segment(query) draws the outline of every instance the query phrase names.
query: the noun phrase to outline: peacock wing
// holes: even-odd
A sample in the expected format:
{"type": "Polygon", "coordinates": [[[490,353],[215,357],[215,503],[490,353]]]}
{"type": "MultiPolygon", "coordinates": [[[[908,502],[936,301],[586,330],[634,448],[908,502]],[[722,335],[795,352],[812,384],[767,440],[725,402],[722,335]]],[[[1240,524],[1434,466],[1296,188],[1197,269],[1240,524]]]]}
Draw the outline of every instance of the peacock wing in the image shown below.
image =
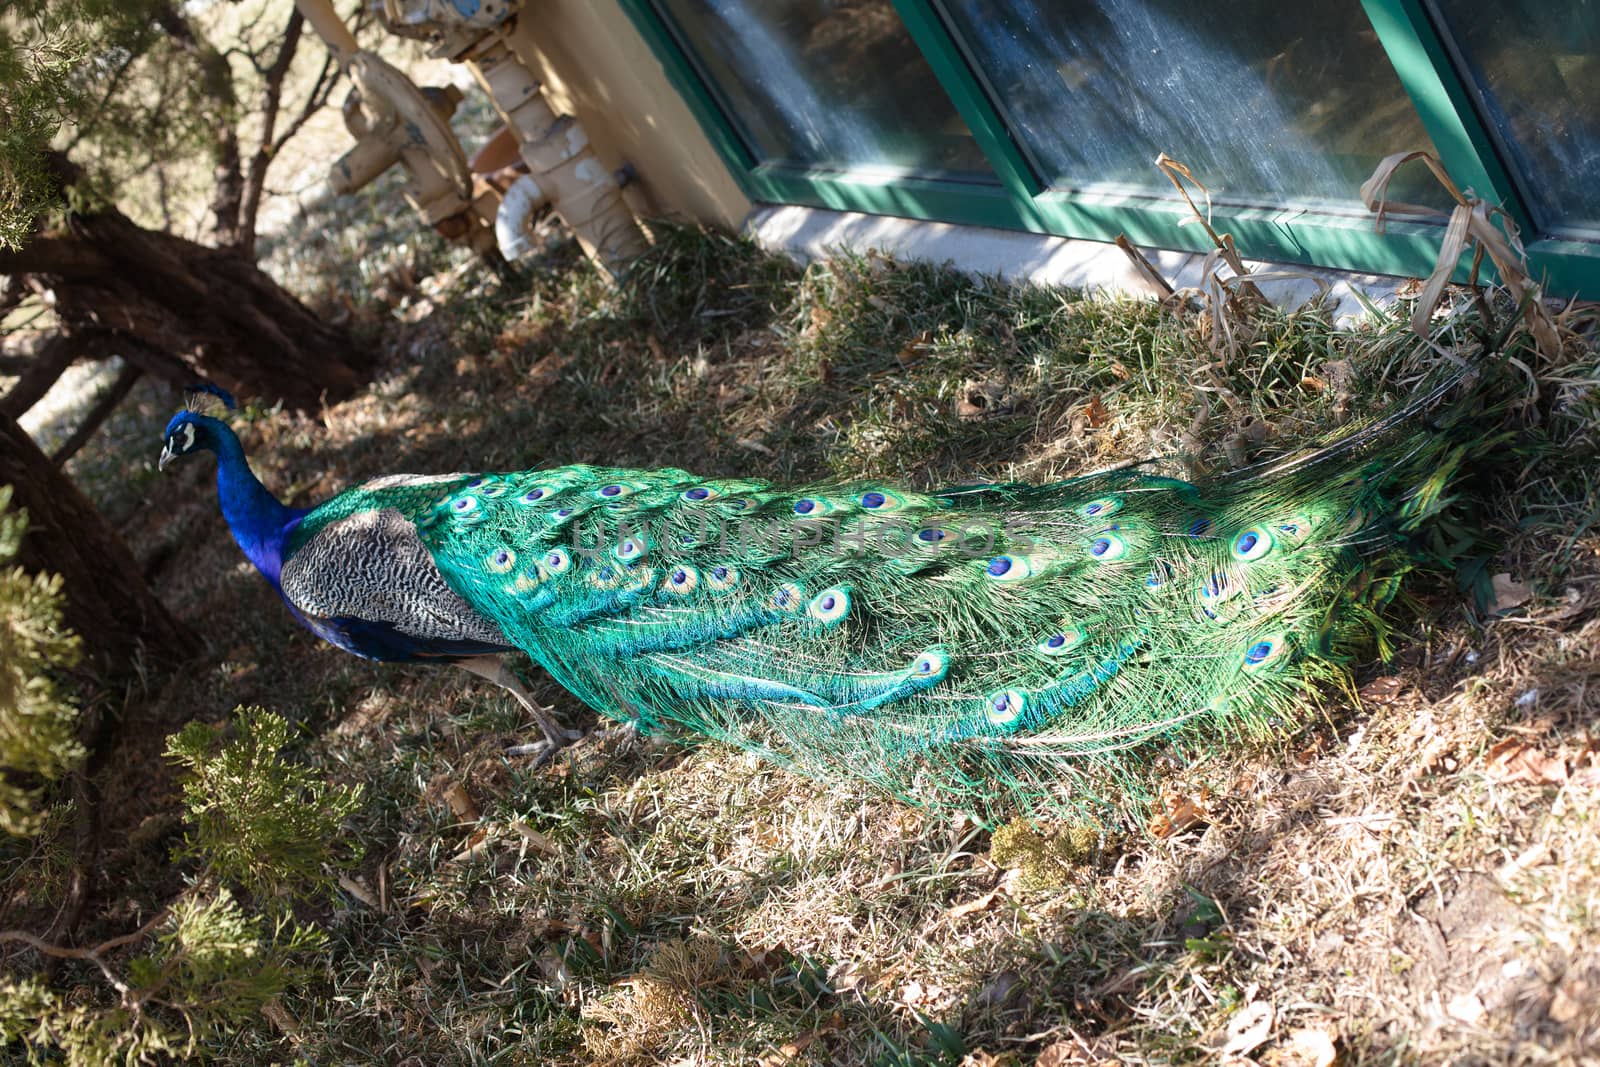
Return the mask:
{"type": "MultiPolygon", "coordinates": [[[[359,644],[363,633],[383,644],[384,658],[409,658],[414,655],[441,654],[508,646],[503,633],[447,584],[420,537],[414,523],[396,507],[366,507],[315,523],[315,530],[299,541],[281,568],[280,585],[286,600],[311,620],[340,620],[346,630],[356,626],[353,639],[359,644]]],[[[377,648],[364,650],[377,655],[377,648]]]]}

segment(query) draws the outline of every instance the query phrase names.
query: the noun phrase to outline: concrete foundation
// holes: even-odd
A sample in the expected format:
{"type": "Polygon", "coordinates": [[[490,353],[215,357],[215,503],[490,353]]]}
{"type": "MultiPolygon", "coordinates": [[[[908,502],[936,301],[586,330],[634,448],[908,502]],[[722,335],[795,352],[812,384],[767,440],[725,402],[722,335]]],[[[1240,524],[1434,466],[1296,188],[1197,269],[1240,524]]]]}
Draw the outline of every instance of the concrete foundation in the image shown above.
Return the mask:
{"type": "MultiPolygon", "coordinates": [[[[761,205],[748,214],[743,229],[762,246],[806,260],[839,250],[861,253],[875,249],[903,259],[949,264],[967,273],[1108,293],[1158,297],[1161,293],[1116,245],[1006,230],[792,206],[761,205]]],[[[1251,271],[1293,270],[1327,281],[1338,321],[1347,322],[1364,312],[1356,291],[1380,306],[1393,302],[1404,278],[1245,260],[1251,271]]],[[[1178,288],[1201,285],[1204,253],[1141,248],[1146,257],[1169,283],[1178,288]]],[[[1316,295],[1319,286],[1308,277],[1260,282],[1260,287],[1275,304],[1294,306],[1316,295]]]]}

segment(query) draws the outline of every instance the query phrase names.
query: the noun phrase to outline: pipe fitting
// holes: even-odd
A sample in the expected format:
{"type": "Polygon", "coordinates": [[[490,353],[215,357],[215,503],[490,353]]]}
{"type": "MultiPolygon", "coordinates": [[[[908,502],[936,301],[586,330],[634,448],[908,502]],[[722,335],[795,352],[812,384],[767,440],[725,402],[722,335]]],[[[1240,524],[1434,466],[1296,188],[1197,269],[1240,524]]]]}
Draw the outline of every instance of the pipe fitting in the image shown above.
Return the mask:
{"type": "Polygon", "coordinates": [[[495,234],[499,251],[506,260],[515,261],[533,252],[533,243],[528,228],[529,217],[547,202],[547,198],[535,180],[529,174],[518,178],[505,192],[496,215],[495,234]]]}
{"type": "Polygon", "coordinates": [[[497,41],[469,61],[496,107],[519,140],[519,154],[532,172],[531,179],[548,204],[575,234],[586,255],[614,277],[620,277],[636,256],[648,246],[644,235],[623,198],[614,175],[597,160],[583,127],[572,117],[557,115],[544,98],[537,80],[503,41],[497,41]]]}

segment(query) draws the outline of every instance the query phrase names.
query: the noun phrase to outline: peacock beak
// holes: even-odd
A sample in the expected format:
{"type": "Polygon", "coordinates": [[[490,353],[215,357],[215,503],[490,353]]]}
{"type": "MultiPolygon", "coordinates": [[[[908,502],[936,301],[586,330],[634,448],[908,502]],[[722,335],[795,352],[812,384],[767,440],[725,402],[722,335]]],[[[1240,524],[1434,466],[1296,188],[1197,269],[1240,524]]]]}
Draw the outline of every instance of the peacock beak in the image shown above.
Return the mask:
{"type": "Polygon", "coordinates": [[[166,467],[176,454],[172,451],[170,441],[164,444],[158,462],[158,471],[164,471],[166,467]]]}

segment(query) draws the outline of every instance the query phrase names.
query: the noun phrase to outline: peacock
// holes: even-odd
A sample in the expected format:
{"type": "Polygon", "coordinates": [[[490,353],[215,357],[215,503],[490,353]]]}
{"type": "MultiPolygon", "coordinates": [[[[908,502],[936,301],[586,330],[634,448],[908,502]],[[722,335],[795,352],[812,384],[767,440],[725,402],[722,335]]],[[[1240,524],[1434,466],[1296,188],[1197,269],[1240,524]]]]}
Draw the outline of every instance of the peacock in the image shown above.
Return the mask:
{"type": "Polygon", "coordinates": [[[1466,461],[1493,442],[1472,427],[1469,404],[1447,400],[1476,371],[1463,368],[1396,412],[1317,449],[1194,483],[1136,464],[1049,484],[969,484],[923,492],[863,479],[782,488],[757,479],[698,476],[687,471],[577,465],[511,472],[389,476],[361,483],[308,510],[284,507],[252,475],[237,436],[210,409],[231,398],[207,387],[167,425],[161,463],[200,450],[216,452],[222,514],[244,554],[277,590],[299,623],[340,648],[378,661],[452,663],[509,688],[537,719],[552,751],[567,735],[529,696],[504,659],[521,650],[596,712],[646,731],[673,728],[726,740],[820,776],[851,776],[916,802],[982,812],[1078,808],[1136,752],[1263,734],[1293,722],[1308,689],[1348,680],[1348,663],[1384,635],[1383,609],[1428,550],[1428,532],[1466,461]]]}

